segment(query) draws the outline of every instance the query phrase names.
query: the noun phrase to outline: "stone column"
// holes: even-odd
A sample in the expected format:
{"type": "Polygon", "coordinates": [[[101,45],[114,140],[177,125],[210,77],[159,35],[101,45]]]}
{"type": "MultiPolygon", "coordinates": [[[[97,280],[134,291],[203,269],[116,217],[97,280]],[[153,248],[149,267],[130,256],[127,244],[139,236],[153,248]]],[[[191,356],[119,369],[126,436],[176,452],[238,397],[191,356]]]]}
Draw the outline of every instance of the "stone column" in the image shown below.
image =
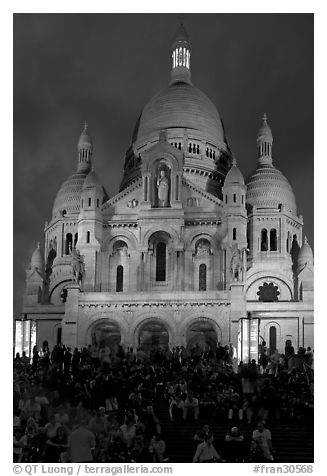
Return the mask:
{"type": "Polygon", "coordinates": [[[73,283],[67,287],[68,292],[67,297],[65,308],[65,314],[62,323],[62,342],[65,346],[69,346],[73,350],[77,345],[77,339],[78,317],[78,305],[80,289],[78,285],[73,283]]]}

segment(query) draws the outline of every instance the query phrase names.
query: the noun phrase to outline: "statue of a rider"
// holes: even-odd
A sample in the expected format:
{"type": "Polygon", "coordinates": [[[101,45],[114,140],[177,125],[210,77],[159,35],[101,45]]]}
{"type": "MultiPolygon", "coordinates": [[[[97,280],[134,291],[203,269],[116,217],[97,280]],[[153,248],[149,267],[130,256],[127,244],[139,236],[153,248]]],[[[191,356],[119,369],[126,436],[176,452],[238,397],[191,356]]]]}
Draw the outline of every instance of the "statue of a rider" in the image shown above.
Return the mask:
{"type": "Polygon", "coordinates": [[[84,257],[80,254],[79,250],[74,248],[71,252],[71,263],[73,274],[73,282],[74,282],[80,285],[82,284],[82,280],[85,272],[84,257]]]}

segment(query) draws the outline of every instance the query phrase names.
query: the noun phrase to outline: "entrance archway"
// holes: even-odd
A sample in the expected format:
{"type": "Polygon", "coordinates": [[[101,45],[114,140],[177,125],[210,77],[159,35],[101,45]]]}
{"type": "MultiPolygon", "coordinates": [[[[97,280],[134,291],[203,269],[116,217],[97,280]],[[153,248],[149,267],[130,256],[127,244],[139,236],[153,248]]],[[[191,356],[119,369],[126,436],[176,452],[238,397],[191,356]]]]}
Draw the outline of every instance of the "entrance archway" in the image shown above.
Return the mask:
{"type": "Polygon", "coordinates": [[[121,342],[121,332],[119,326],[115,323],[109,320],[103,319],[103,320],[95,324],[91,330],[91,344],[96,346],[100,348],[109,347],[113,355],[118,351],[119,346],[121,342]]]}
{"type": "Polygon", "coordinates": [[[215,329],[213,324],[209,321],[199,320],[192,323],[188,329],[186,335],[187,345],[187,349],[190,353],[195,347],[199,347],[202,350],[211,350],[215,351],[217,347],[218,338],[217,333],[215,329]]]}
{"type": "Polygon", "coordinates": [[[150,321],[143,324],[140,329],[138,339],[138,345],[145,353],[149,354],[154,351],[159,350],[166,350],[168,346],[169,342],[169,334],[165,326],[160,322],[150,321]]]}

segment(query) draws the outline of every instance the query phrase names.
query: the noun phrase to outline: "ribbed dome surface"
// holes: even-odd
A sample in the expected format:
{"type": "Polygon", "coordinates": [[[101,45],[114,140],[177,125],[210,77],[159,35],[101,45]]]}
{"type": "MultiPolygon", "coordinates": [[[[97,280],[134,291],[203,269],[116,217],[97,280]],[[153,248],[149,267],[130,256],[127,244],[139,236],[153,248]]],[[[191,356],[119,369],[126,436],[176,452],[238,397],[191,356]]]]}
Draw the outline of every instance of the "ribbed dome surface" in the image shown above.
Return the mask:
{"type": "Polygon", "coordinates": [[[89,171],[80,171],[73,174],[66,180],[59,190],[56,197],[53,208],[53,218],[61,213],[64,209],[67,214],[78,214],[80,210],[80,198],[84,182],[87,175],[89,171]]]}
{"type": "Polygon", "coordinates": [[[135,127],[133,135],[133,142],[137,141],[138,145],[140,145],[148,140],[158,137],[161,130],[179,128],[186,128],[199,133],[201,138],[205,139],[214,144],[225,141],[222,123],[216,108],[207,96],[193,85],[183,82],[175,82],[155,95],[148,103],[145,107],[135,127]]]}
{"type": "Polygon", "coordinates": [[[296,201],[291,187],[285,176],[277,169],[271,165],[259,165],[254,173],[247,179],[246,184],[247,188],[246,201],[249,204],[258,208],[277,208],[281,204],[285,206],[287,211],[290,211],[296,214],[296,201]]]}

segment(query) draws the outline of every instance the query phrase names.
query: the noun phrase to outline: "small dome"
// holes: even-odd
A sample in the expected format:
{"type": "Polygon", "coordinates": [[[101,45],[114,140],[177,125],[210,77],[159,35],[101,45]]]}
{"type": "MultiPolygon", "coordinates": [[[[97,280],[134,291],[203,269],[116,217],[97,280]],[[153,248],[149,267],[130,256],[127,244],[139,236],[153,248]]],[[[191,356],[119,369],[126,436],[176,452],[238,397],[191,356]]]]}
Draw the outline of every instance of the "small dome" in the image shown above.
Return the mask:
{"type": "Polygon", "coordinates": [[[63,184],[59,190],[56,197],[53,208],[52,214],[53,218],[60,215],[65,214],[78,214],[80,210],[80,199],[83,186],[86,177],[89,171],[78,171],[71,175],[63,184]]]}
{"type": "Polygon", "coordinates": [[[101,189],[101,185],[96,174],[94,170],[92,169],[88,174],[85,179],[83,186],[83,190],[87,189],[88,188],[100,187],[101,189]]]}
{"type": "Polygon", "coordinates": [[[243,185],[245,184],[243,175],[237,166],[235,159],[234,158],[233,163],[233,164],[231,168],[228,172],[225,179],[224,185],[225,187],[229,185],[236,184],[243,185]]]}
{"type": "Polygon", "coordinates": [[[84,190],[92,188],[96,188],[101,196],[103,201],[108,200],[109,197],[105,189],[101,184],[95,171],[92,169],[88,174],[86,178],[85,179],[82,189],[84,190]]]}
{"type": "Polygon", "coordinates": [[[38,242],[37,247],[33,253],[31,258],[30,267],[31,270],[36,269],[40,271],[43,271],[43,260],[41,251],[40,246],[40,242],[39,244],[38,242]]]}
{"type": "Polygon", "coordinates": [[[78,143],[78,148],[88,147],[92,147],[93,145],[92,139],[90,135],[89,135],[87,131],[88,129],[88,124],[85,120],[84,128],[79,138],[78,143]]]}
{"type": "Polygon", "coordinates": [[[273,137],[271,129],[267,121],[268,119],[266,114],[264,114],[263,119],[262,117],[263,123],[258,133],[257,142],[273,142],[273,137]]]}
{"type": "Polygon", "coordinates": [[[297,260],[299,268],[303,268],[306,264],[310,266],[313,266],[313,252],[310,246],[306,237],[305,236],[304,241],[304,242],[298,254],[298,260],[297,260]]]}
{"type": "Polygon", "coordinates": [[[136,124],[133,135],[133,143],[135,140],[138,146],[142,146],[152,139],[158,139],[162,130],[177,129],[181,129],[182,133],[188,129],[190,136],[194,134],[200,138],[208,141],[216,146],[220,143],[225,143],[225,136],[223,126],[219,115],[216,108],[209,98],[201,91],[189,83],[181,82],[175,82],[158,93],[148,102],[136,124]]]}
{"type": "Polygon", "coordinates": [[[246,181],[247,190],[246,197],[246,203],[247,203],[258,208],[279,208],[280,205],[284,205],[286,210],[296,214],[297,210],[295,198],[293,191],[286,177],[277,169],[272,165],[259,164],[255,171],[246,181]]]}

